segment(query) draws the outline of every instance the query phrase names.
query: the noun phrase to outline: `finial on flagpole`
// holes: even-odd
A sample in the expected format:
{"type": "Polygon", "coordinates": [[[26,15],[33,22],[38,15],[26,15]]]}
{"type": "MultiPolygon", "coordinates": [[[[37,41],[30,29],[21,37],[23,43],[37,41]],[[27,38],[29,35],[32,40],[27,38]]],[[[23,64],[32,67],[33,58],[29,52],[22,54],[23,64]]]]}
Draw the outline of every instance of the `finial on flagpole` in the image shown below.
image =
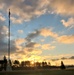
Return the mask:
{"type": "Polygon", "coordinates": [[[10,17],[10,8],[9,10],[9,19],[10,17]]]}

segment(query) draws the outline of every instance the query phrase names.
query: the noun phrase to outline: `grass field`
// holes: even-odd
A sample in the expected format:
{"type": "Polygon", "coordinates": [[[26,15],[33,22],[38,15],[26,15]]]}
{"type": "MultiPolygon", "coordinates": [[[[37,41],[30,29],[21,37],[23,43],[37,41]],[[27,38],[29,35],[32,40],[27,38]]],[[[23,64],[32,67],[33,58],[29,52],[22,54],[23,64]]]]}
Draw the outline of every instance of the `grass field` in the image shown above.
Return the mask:
{"type": "Polygon", "coordinates": [[[31,71],[27,70],[25,71],[17,71],[5,72],[0,72],[0,75],[74,75],[74,70],[29,70],[31,71]]]}

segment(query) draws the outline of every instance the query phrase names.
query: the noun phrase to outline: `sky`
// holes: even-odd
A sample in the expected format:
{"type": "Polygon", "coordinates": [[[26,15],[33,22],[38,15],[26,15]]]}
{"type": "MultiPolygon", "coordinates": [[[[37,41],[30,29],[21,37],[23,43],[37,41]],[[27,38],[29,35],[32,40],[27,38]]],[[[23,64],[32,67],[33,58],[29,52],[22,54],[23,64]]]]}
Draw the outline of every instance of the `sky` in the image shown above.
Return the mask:
{"type": "Polygon", "coordinates": [[[9,30],[8,32],[9,19],[8,14],[10,8],[10,14],[11,12],[10,18],[11,22],[10,23],[10,44],[11,60],[14,60],[14,58],[20,61],[26,60],[35,61],[44,61],[44,60],[49,62],[53,65],[60,65],[60,62],[63,61],[67,65],[74,65],[74,0],[0,0],[0,59],[3,59],[4,54],[6,56],[7,56],[8,48],[8,36],[9,30]]]}

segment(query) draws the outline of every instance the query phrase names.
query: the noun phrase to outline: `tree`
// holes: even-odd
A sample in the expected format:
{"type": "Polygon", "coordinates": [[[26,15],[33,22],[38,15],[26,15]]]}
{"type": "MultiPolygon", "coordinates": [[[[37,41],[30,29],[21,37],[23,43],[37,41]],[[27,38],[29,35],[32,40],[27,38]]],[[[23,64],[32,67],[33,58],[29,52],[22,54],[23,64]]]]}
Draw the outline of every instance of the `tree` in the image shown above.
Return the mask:
{"type": "Polygon", "coordinates": [[[52,63],[48,62],[48,66],[51,66],[51,64],[52,63]]]}
{"type": "Polygon", "coordinates": [[[47,62],[43,61],[42,63],[42,67],[43,67],[47,66],[47,62]]]}
{"type": "Polygon", "coordinates": [[[14,66],[17,67],[20,65],[20,62],[17,60],[14,61],[14,66]]]}
{"type": "Polygon", "coordinates": [[[25,65],[26,67],[30,67],[30,61],[25,61],[25,65]]]}
{"type": "Polygon", "coordinates": [[[25,66],[25,62],[23,60],[21,63],[21,67],[24,67],[25,66]]]}
{"type": "Polygon", "coordinates": [[[36,67],[40,67],[41,65],[41,63],[39,62],[34,63],[36,64],[36,67]]]}
{"type": "Polygon", "coordinates": [[[62,60],[61,62],[61,69],[65,69],[65,66],[62,60]]]}

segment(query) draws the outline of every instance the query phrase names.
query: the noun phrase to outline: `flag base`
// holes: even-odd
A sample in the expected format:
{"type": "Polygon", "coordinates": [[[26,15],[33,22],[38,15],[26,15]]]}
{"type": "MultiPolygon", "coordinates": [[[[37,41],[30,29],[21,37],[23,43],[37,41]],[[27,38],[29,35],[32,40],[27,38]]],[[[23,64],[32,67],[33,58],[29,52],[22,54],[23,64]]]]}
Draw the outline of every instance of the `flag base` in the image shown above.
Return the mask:
{"type": "Polygon", "coordinates": [[[7,66],[6,71],[12,71],[12,68],[10,62],[8,62],[7,66]]]}

